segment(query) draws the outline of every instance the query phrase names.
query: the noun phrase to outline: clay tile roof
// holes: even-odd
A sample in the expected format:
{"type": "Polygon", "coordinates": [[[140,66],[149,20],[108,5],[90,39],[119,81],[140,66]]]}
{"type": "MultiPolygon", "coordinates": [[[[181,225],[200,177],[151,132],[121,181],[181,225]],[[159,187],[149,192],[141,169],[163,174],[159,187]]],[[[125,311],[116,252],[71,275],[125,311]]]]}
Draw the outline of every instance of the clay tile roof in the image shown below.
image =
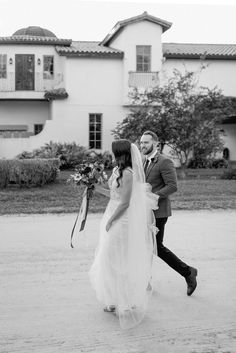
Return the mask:
{"type": "Polygon", "coordinates": [[[41,45],[60,45],[69,46],[73,40],[69,39],[62,39],[55,37],[48,37],[42,36],[44,37],[39,36],[21,35],[13,35],[15,36],[7,37],[0,37],[0,45],[3,44],[34,44],[41,45]]]}
{"type": "Polygon", "coordinates": [[[105,45],[109,45],[113,39],[113,38],[117,36],[120,31],[126,26],[130,24],[136,23],[142,21],[148,21],[159,25],[162,27],[162,31],[164,32],[170,28],[172,24],[172,23],[150,15],[145,11],[143,14],[133,17],[127,19],[122,21],[117,22],[117,23],[113,28],[110,33],[106,36],[100,44],[105,45]]]}
{"type": "Polygon", "coordinates": [[[167,58],[175,58],[192,59],[196,58],[201,59],[236,59],[236,44],[208,44],[174,43],[163,43],[163,56],[167,58]]]}
{"type": "Polygon", "coordinates": [[[57,46],[56,49],[60,56],[61,55],[67,56],[86,57],[112,57],[123,58],[123,52],[119,50],[104,46],[99,44],[99,42],[83,41],[73,41],[71,46],[69,47],[61,46],[57,46]]]}

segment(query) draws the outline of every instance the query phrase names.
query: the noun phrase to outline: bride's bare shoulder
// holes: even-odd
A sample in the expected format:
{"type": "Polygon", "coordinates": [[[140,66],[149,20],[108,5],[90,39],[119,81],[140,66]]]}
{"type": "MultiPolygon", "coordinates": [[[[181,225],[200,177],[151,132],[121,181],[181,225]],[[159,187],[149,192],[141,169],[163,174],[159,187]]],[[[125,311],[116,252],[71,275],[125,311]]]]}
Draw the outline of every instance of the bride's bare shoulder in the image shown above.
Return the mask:
{"type": "Polygon", "coordinates": [[[133,171],[131,167],[128,167],[124,169],[124,172],[126,172],[130,174],[130,173],[133,174],[133,171]]]}
{"type": "Polygon", "coordinates": [[[128,180],[126,179],[132,179],[133,177],[133,173],[132,168],[128,168],[130,167],[126,168],[123,170],[123,175],[124,179],[128,180]]]}

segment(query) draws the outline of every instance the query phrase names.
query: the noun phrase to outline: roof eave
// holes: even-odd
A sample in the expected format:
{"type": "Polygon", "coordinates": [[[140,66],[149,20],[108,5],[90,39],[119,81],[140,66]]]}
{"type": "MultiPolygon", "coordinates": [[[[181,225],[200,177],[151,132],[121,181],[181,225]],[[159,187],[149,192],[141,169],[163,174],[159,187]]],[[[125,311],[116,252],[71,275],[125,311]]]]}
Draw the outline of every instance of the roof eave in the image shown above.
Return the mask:
{"type": "Polygon", "coordinates": [[[122,53],[103,53],[93,52],[95,53],[87,52],[66,52],[58,50],[57,51],[60,56],[62,56],[80,58],[100,58],[123,59],[124,54],[122,53]]]}
{"type": "Polygon", "coordinates": [[[43,45],[57,45],[70,46],[72,42],[72,40],[70,39],[59,39],[61,38],[50,39],[50,37],[44,38],[46,37],[32,37],[26,38],[6,37],[0,37],[0,45],[3,44],[10,44],[14,45],[17,44],[24,44],[43,45]]]}
{"type": "Polygon", "coordinates": [[[163,57],[164,57],[167,59],[189,59],[208,60],[236,60],[236,55],[214,55],[208,54],[204,55],[194,54],[177,54],[163,53],[163,57]]]}
{"type": "Polygon", "coordinates": [[[116,37],[123,28],[128,25],[142,21],[148,21],[159,25],[162,27],[162,31],[164,32],[169,29],[172,25],[172,23],[155,17],[150,15],[149,15],[145,12],[144,14],[121,21],[116,24],[113,28],[113,29],[112,33],[107,35],[100,43],[100,45],[108,46],[116,37]]]}

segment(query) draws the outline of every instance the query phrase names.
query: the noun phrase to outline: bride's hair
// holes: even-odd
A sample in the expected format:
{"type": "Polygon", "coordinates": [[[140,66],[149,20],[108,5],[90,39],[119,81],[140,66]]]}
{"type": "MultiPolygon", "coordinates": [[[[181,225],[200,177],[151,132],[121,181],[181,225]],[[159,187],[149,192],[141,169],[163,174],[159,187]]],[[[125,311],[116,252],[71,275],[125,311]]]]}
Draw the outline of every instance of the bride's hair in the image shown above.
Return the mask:
{"type": "Polygon", "coordinates": [[[128,167],[132,168],[131,153],[131,144],[128,140],[124,139],[120,139],[112,142],[112,151],[115,157],[118,168],[119,175],[117,178],[117,184],[119,188],[120,184],[119,180],[122,178],[123,174],[123,170],[128,167]]]}

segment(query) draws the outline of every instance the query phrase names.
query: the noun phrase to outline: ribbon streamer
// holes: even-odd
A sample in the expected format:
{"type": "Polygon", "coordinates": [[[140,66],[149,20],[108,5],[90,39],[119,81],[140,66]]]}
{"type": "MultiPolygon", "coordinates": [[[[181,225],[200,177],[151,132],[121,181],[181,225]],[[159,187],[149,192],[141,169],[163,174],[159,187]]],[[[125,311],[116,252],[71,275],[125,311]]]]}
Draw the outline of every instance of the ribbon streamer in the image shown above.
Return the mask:
{"type": "Polygon", "coordinates": [[[89,204],[89,191],[88,187],[86,187],[82,196],[82,202],[77,216],[71,233],[71,248],[75,248],[74,247],[72,242],[74,233],[77,223],[79,224],[79,232],[83,231],[84,228],[86,223],[87,216],[89,204]]]}

